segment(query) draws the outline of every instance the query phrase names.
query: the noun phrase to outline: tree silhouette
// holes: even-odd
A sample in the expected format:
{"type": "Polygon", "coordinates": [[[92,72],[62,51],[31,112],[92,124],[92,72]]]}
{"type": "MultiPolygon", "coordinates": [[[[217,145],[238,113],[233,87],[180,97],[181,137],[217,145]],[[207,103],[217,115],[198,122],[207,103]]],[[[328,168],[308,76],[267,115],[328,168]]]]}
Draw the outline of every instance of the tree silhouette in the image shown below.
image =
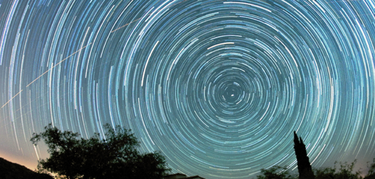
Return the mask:
{"type": "Polygon", "coordinates": [[[315,177],[310,164],[309,162],[309,158],[308,158],[305,145],[301,137],[299,139],[295,131],[294,132],[294,147],[297,160],[298,169],[299,175],[299,179],[314,179],[315,177]]]}
{"type": "Polygon", "coordinates": [[[169,170],[166,166],[165,158],[159,153],[153,153],[141,154],[134,148],[140,144],[134,135],[127,130],[118,126],[114,129],[109,125],[105,125],[106,132],[102,138],[97,133],[89,139],[79,138],[79,134],[68,131],[63,132],[51,125],[45,126],[45,131],[39,134],[33,134],[31,141],[35,146],[42,138],[47,145],[50,158],[39,160],[38,168],[40,168],[59,175],[64,176],[69,179],[78,178],[94,178],[99,179],[104,178],[108,179],[113,178],[162,178],[169,170]]]}

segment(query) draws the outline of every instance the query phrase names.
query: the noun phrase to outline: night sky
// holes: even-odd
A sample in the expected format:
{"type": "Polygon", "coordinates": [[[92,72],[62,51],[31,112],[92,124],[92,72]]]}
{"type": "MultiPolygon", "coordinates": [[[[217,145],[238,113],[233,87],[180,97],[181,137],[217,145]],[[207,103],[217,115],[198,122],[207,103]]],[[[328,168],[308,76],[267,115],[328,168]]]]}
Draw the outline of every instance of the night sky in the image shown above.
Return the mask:
{"type": "Polygon", "coordinates": [[[276,165],[285,166],[296,172],[296,160],[293,148],[293,130],[304,139],[312,167],[332,166],[334,161],[351,161],[358,159],[357,166],[366,169],[366,162],[375,159],[375,14],[375,0],[200,0],[127,0],[123,1],[67,0],[0,0],[0,156],[35,169],[39,158],[47,158],[45,145],[32,146],[30,139],[34,132],[41,132],[49,123],[63,130],[78,132],[84,137],[90,137],[95,132],[103,133],[103,124],[120,125],[133,131],[141,144],[139,150],[143,152],[161,151],[173,171],[190,175],[198,175],[208,178],[254,178],[261,169],[276,165]]]}

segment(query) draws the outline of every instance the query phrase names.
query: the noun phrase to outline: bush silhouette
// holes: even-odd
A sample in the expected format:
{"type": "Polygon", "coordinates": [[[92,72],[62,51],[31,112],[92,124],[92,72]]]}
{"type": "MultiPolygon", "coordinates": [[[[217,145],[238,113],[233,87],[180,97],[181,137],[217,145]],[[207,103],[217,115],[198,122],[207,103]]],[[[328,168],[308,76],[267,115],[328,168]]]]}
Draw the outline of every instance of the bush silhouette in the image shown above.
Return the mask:
{"type": "Polygon", "coordinates": [[[286,167],[274,166],[268,169],[261,169],[261,175],[259,175],[258,174],[257,179],[296,179],[296,177],[290,174],[287,169],[286,167]]]}
{"type": "Polygon", "coordinates": [[[364,179],[375,179],[375,159],[373,160],[374,162],[369,166],[369,170],[368,173],[364,179]]]}
{"type": "Polygon", "coordinates": [[[354,171],[354,168],[356,161],[355,161],[351,163],[350,164],[346,162],[342,163],[341,161],[339,164],[339,168],[336,167],[337,163],[338,162],[335,162],[335,166],[333,168],[329,167],[324,168],[320,169],[315,169],[314,171],[317,179],[362,179],[362,177],[360,175],[360,171],[354,171]]]}

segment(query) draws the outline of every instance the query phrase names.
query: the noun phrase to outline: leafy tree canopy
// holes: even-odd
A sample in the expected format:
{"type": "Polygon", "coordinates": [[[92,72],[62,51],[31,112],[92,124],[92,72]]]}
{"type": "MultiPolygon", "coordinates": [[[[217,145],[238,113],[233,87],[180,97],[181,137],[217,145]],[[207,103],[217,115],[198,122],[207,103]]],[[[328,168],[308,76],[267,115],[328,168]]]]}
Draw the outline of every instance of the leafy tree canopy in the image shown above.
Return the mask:
{"type": "Polygon", "coordinates": [[[139,179],[146,178],[162,178],[170,169],[167,168],[165,158],[158,152],[142,154],[135,149],[140,144],[134,135],[130,131],[119,126],[113,128],[108,124],[105,125],[106,132],[102,138],[97,132],[93,137],[87,139],[80,137],[78,133],[74,133],[70,131],[61,131],[51,125],[45,126],[45,131],[38,134],[34,133],[30,141],[35,145],[42,139],[48,147],[49,158],[40,160],[38,166],[39,169],[58,174],[60,177],[64,177],[69,179],[76,178],[94,178],[99,179],[104,178],[108,179],[113,178],[135,178],[139,179]]]}

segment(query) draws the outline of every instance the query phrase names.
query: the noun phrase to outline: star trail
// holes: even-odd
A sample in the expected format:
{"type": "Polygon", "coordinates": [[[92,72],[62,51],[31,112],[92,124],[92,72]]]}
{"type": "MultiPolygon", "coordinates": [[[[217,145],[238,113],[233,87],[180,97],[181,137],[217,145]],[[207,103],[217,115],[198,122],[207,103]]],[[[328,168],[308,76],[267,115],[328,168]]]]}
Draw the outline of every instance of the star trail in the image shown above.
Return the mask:
{"type": "Polygon", "coordinates": [[[104,124],[119,125],[131,129],[141,143],[139,149],[143,152],[161,151],[172,171],[209,178],[255,178],[261,169],[276,165],[285,166],[292,170],[296,170],[296,160],[293,148],[293,131],[297,132],[305,142],[312,166],[316,168],[329,165],[336,161],[352,161],[357,158],[363,168],[375,155],[375,68],[374,64],[375,22],[375,2],[371,0],[197,0],[77,1],[73,0],[65,1],[39,0],[33,1],[5,0],[0,2],[0,153],[1,157],[17,156],[36,163],[39,157],[46,158],[46,149],[41,146],[34,147],[29,140],[34,132],[41,132],[49,122],[61,129],[78,132],[84,137],[90,137],[96,132],[102,133],[104,124]]]}

